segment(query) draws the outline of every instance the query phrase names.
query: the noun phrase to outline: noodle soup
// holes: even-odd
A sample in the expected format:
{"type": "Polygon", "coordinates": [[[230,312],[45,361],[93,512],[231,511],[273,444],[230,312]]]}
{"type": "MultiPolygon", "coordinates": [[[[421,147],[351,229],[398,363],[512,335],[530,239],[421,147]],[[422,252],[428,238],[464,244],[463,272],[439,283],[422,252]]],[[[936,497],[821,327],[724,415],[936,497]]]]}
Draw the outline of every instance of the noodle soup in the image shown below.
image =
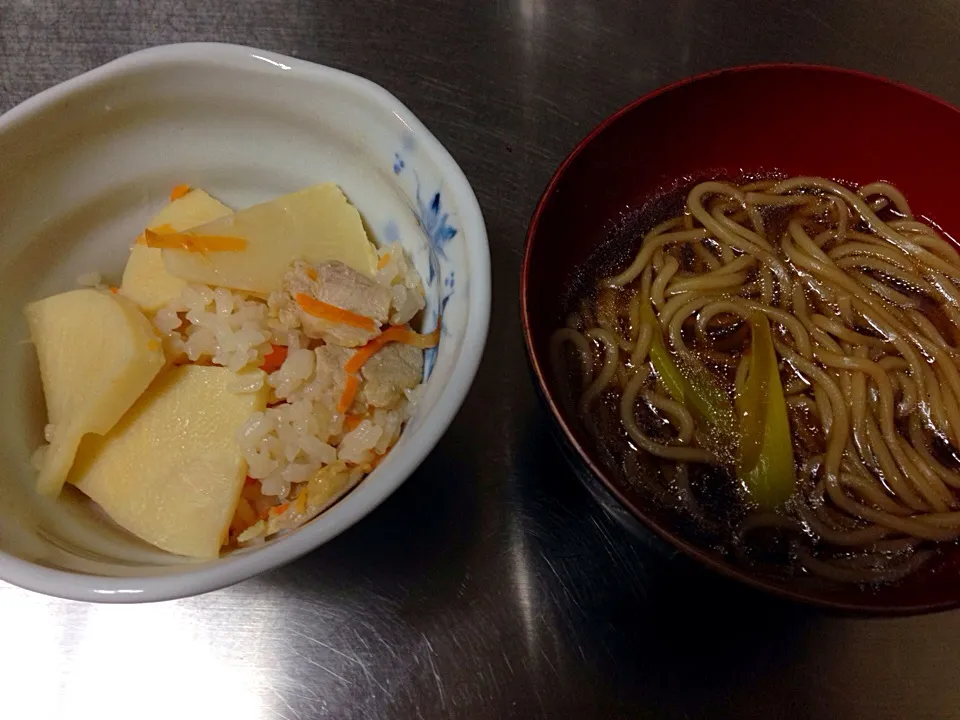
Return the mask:
{"type": "Polygon", "coordinates": [[[603,248],[570,298],[566,323],[551,337],[551,361],[570,413],[577,418],[606,467],[671,514],[677,527],[734,560],[788,577],[807,577],[842,583],[891,583],[924,566],[940,545],[960,537],[960,294],[960,254],[938,230],[913,213],[905,196],[883,181],[852,188],[822,178],[796,177],[736,183],[701,182],[637,215],[632,247],[603,248]]]}

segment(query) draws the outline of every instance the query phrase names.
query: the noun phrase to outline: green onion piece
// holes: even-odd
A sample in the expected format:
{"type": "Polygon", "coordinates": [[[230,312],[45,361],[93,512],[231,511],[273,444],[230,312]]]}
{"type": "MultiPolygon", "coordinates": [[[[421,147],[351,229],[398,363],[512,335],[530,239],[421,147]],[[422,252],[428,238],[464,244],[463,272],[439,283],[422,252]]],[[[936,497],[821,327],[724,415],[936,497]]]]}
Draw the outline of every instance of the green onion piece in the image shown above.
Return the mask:
{"type": "Polygon", "coordinates": [[[771,510],[783,504],[793,493],[796,485],[794,460],[789,422],[772,334],[766,317],[761,313],[753,313],[747,318],[751,331],[751,346],[748,369],[745,378],[737,389],[736,408],[740,417],[740,438],[737,468],[738,477],[755,503],[765,510],[771,510]]]}
{"type": "Polygon", "coordinates": [[[652,365],[672,398],[686,407],[705,431],[706,435],[703,439],[720,459],[730,455],[732,444],[736,443],[735,428],[735,414],[728,395],[703,368],[681,368],[665,345],[661,327],[648,301],[641,309],[641,317],[644,324],[653,324],[653,337],[649,353],[652,365]]]}

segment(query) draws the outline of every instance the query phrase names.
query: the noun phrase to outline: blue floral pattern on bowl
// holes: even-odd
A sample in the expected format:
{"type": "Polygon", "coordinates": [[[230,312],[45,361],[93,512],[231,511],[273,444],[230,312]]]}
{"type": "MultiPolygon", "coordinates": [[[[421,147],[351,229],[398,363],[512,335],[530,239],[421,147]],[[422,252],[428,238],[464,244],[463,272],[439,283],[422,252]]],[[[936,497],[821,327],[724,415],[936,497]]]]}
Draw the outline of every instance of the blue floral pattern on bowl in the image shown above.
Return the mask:
{"type": "MultiPolygon", "coordinates": [[[[427,285],[432,286],[438,278],[443,278],[438,303],[431,302],[429,293],[424,318],[424,328],[428,330],[440,324],[441,338],[446,332],[442,320],[444,310],[454,294],[456,277],[454,270],[448,267],[450,263],[444,247],[457,235],[457,229],[451,225],[449,213],[443,210],[441,194],[439,190],[434,192],[428,203],[423,201],[419,177],[414,170],[416,207],[411,209],[427,240],[426,247],[428,254],[428,270],[427,285]]],[[[436,361],[438,346],[424,351],[424,381],[428,380],[436,361]]],[[[400,152],[395,152],[392,167],[394,175],[399,175],[406,169],[406,162],[400,152]]]]}

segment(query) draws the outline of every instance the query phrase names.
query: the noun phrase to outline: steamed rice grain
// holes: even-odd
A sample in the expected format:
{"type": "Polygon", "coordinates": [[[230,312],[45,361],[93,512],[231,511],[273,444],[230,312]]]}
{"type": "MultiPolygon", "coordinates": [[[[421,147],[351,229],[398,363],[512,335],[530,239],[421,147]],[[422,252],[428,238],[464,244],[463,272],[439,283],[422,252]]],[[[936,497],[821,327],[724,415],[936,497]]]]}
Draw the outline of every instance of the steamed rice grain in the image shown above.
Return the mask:
{"type": "MultiPolygon", "coordinates": [[[[397,363],[395,372],[380,372],[381,360],[360,376],[361,388],[352,407],[342,414],[336,407],[346,384],[345,363],[354,350],[307,337],[295,308],[279,290],[266,299],[227,289],[192,284],[173,302],[157,311],[152,320],[173,362],[205,362],[224,366],[243,375],[233,392],[255,392],[266,384],[270,389],[270,401],[265,411],[253,413],[235,435],[247,466],[248,481],[258,485],[243,492],[262,519],[238,533],[233,540],[240,545],[254,544],[281,530],[292,529],[320,513],[356,485],[396,443],[420,393],[422,374],[422,351],[390,351],[386,354],[397,363]],[[287,355],[281,366],[269,375],[258,369],[276,345],[287,348],[287,355]]],[[[389,291],[389,323],[405,325],[424,308],[424,294],[420,279],[398,244],[380,251],[381,263],[374,280],[389,291]]]]}

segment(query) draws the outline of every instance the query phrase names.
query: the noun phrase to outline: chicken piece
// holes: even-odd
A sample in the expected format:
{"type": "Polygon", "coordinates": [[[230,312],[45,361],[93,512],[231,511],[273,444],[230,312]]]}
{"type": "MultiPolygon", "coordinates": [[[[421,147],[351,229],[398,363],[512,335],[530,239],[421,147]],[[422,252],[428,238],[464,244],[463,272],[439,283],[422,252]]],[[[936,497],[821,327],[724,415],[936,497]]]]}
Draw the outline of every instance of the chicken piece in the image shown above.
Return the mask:
{"type": "Polygon", "coordinates": [[[346,385],[346,374],[344,366],[353,353],[349,349],[332,344],[328,344],[317,347],[314,352],[316,357],[315,374],[313,382],[316,383],[315,390],[326,397],[331,406],[335,406],[346,385]]]}
{"type": "Polygon", "coordinates": [[[392,407],[405,397],[404,390],[415,388],[422,381],[423,369],[423,351],[415,347],[399,343],[390,343],[382,348],[365,363],[360,372],[364,380],[358,399],[359,403],[385,408],[392,407]]]}
{"type": "Polygon", "coordinates": [[[372,318],[381,324],[387,322],[390,306],[390,294],[387,288],[370,279],[341,262],[332,262],[320,265],[315,268],[320,291],[317,299],[332,305],[343,308],[364,316],[372,318]]]}
{"type": "Polygon", "coordinates": [[[285,275],[283,283],[284,294],[289,297],[289,302],[283,301],[279,310],[281,319],[290,310],[295,310],[304,333],[309,337],[345,347],[361,346],[380,333],[379,327],[389,319],[391,296],[390,289],[370,279],[341,262],[324,263],[315,267],[298,260],[285,275]],[[373,331],[314,316],[297,305],[296,296],[301,293],[308,295],[323,303],[373,320],[377,326],[373,331]]]}

